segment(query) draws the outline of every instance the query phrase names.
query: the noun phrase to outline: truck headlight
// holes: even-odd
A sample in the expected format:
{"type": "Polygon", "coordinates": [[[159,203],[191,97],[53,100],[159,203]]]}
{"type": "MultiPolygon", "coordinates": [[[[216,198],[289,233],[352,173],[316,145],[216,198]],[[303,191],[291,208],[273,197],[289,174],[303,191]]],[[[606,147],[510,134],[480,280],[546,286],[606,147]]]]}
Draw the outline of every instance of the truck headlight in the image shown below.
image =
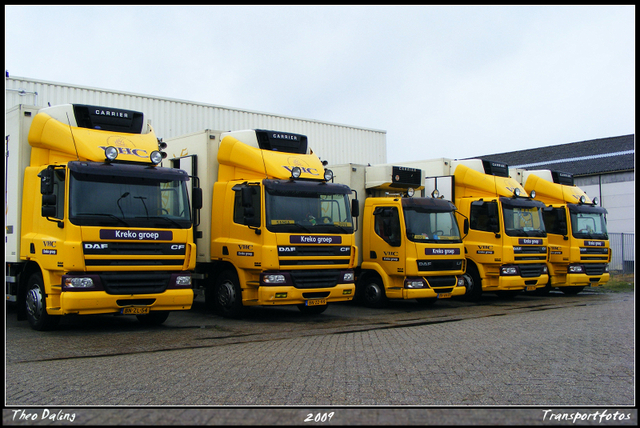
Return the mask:
{"type": "Polygon", "coordinates": [[[501,276],[512,276],[519,275],[519,270],[518,266],[512,265],[503,265],[505,266],[501,266],[501,276]]]}
{"type": "Polygon", "coordinates": [[[354,272],[350,271],[351,272],[345,272],[343,275],[343,282],[348,283],[354,282],[355,278],[355,276],[354,272]]]}
{"type": "Polygon", "coordinates": [[[75,289],[80,289],[93,288],[94,284],[93,279],[89,277],[66,277],[64,283],[64,288],[75,289]]]}
{"type": "Polygon", "coordinates": [[[568,267],[568,273],[583,273],[584,271],[584,266],[579,264],[570,264],[568,267]]]}
{"type": "Polygon", "coordinates": [[[424,280],[421,278],[406,278],[404,282],[404,287],[408,289],[411,289],[426,288],[426,284],[424,280]]]}
{"type": "Polygon", "coordinates": [[[265,284],[282,284],[286,282],[286,278],[285,275],[281,274],[265,274],[262,279],[265,284]]]}
{"type": "Polygon", "coordinates": [[[176,277],[176,285],[179,286],[190,286],[191,284],[191,276],[189,275],[182,275],[176,277]]]}
{"type": "Polygon", "coordinates": [[[150,158],[151,162],[155,165],[159,164],[163,159],[163,155],[162,152],[155,150],[151,153],[150,158]]]}

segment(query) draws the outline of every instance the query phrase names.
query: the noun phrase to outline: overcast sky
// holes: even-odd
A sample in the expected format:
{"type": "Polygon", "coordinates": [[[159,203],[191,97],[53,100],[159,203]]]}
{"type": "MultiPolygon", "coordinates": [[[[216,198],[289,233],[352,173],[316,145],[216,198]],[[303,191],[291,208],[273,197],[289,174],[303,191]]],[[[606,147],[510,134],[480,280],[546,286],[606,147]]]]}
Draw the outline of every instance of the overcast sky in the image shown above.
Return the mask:
{"type": "Polygon", "coordinates": [[[462,158],[635,133],[635,6],[123,6],[5,6],[5,69],[13,76],[173,98],[387,131],[387,162],[445,157],[462,158]]]}

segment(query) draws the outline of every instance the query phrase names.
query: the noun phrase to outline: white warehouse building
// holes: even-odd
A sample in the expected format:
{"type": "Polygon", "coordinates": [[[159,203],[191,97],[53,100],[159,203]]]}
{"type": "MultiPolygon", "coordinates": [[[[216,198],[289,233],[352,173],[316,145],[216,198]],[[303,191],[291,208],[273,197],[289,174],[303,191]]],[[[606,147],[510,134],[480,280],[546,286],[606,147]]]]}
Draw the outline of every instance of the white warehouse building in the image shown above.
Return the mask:
{"type": "MultiPolygon", "coordinates": [[[[150,121],[157,136],[165,140],[175,137],[205,130],[233,131],[247,129],[263,129],[302,134],[308,136],[309,146],[321,159],[333,164],[354,163],[375,164],[386,163],[386,131],[279,115],[182,100],[103,89],[17,77],[7,76],[5,80],[5,111],[19,104],[32,105],[42,107],[64,104],[84,104],[133,110],[143,112],[150,121]]],[[[171,156],[171,146],[166,150],[171,156]]]]}

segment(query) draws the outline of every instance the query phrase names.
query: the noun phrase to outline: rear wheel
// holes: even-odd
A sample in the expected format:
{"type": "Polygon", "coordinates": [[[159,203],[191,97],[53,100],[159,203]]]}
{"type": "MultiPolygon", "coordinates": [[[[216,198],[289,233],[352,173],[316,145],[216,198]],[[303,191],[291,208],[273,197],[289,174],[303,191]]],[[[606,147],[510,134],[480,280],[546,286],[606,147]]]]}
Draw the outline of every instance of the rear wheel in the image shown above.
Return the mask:
{"type": "Polygon", "coordinates": [[[30,325],[34,330],[41,331],[51,330],[57,327],[60,320],[60,316],[48,315],[46,308],[46,297],[44,283],[42,276],[38,273],[34,273],[28,279],[25,299],[27,319],[30,325]]]}
{"type": "Polygon", "coordinates": [[[237,318],[241,317],[243,308],[242,303],[242,295],[238,277],[236,273],[231,271],[223,271],[218,277],[215,284],[214,293],[214,304],[215,310],[225,317],[230,318],[237,318]]]}

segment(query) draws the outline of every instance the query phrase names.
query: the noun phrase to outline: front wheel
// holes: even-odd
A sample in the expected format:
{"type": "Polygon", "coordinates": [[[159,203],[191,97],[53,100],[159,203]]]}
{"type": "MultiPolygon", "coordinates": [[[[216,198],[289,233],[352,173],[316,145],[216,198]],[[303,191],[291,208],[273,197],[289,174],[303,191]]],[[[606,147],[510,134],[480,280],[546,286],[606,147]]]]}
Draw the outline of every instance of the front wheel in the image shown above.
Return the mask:
{"type": "Polygon", "coordinates": [[[386,295],[383,284],[381,279],[377,277],[370,277],[361,282],[359,289],[359,300],[366,306],[372,308],[381,308],[387,305],[388,301],[386,295]]]}
{"type": "Polygon", "coordinates": [[[482,293],[482,284],[481,279],[479,273],[475,267],[471,265],[467,267],[467,272],[463,276],[466,286],[466,293],[462,296],[464,300],[471,301],[475,302],[479,300],[482,293]]]}
{"type": "Polygon", "coordinates": [[[241,318],[243,308],[242,301],[242,295],[238,277],[236,273],[231,271],[224,271],[217,278],[214,288],[214,306],[216,311],[226,318],[241,318]]]}
{"type": "Polygon", "coordinates": [[[45,331],[55,329],[60,321],[60,316],[48,315],[46,308],[46,297],[44,283],[42,276],[38,273],[35,273],[30,276],[28,281],[25,299],[27,318],[32,329],[39,331],[45,331]]]}

